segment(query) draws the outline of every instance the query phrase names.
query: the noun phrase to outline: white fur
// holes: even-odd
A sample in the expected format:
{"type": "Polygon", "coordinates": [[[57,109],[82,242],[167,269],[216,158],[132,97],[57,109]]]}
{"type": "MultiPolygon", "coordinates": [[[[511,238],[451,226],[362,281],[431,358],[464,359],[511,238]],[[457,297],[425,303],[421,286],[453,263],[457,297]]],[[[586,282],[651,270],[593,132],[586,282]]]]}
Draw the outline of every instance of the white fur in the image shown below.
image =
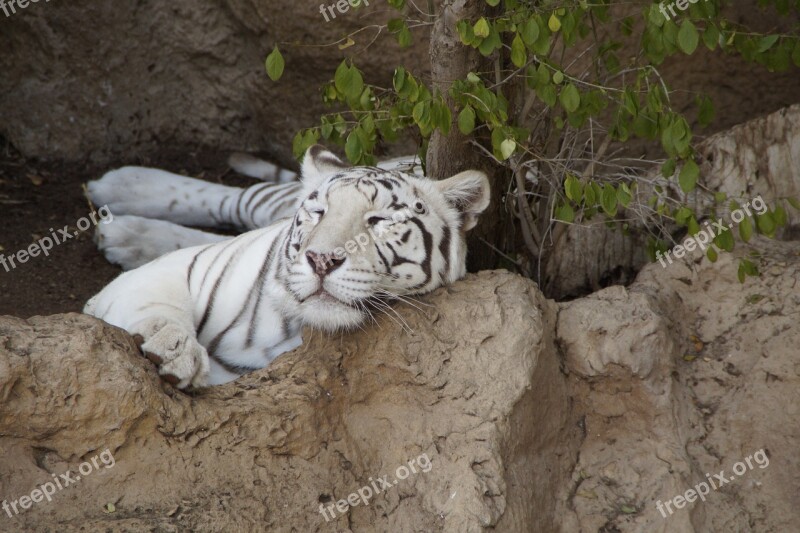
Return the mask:
{"type": "MultiPolygon", "coordinates": [[[[303,199],[293,218],[230,239],[177,250],[120,276],[87,303],[84,311],[144,338],[143,350],[162,360],[158,372],[175,376],[179,387],[224,383],[242,373],[225,368],[262,368],[281,353],[299,346],[303,325],[329,331],[358,327],[370,314],[367,306],[390,297],[425,293],[464,275],[466,250],[464,232],[488,203],[489,187],[485,175],[471,170],[440,182],[401,173],[361,167],[349,168],[329,153],[312,146],[303,165],[303,199]],[[337,252],[356,240],[363,244],[341,255],[337,252]],[[396,217],[401,205],[410,216],[396,217]],[[337,262],[316,260],[336,256],[337,262]]],[[[186,233],[166,223],[119,216],[123,222],[116,234],[134,230],[142,234],[164,231],[170,236],[165,243],[188,243],[210,238],[202,232],[186,233]]],[[[104,230],[106,243],[113,233],[104,230]]]]}
{"type": "Polygon", "coordinates": [[[189,228],[170,222],[128,215],[116,216],[113,223],[98,225],[95,234],[95,241],[109,262],[120,265],[124,270],[130,270],[143,265],[156,258],[179,249],[226,240],[230,237],[189,228]]]}

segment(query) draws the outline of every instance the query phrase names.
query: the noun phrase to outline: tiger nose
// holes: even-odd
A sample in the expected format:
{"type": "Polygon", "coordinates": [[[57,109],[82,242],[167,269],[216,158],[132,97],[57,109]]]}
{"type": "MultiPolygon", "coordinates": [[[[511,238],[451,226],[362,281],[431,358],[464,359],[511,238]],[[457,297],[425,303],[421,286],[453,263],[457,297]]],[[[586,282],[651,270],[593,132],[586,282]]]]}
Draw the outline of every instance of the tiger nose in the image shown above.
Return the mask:
{"type": "Polygon", "coordinates": [[[335,270],[345,262],[345,257],[338,258],[334,253],[326,253],[322,254],[312,251],[307,251],[305,255],[312,268],[319,277],[322,278],[335,270]]]}

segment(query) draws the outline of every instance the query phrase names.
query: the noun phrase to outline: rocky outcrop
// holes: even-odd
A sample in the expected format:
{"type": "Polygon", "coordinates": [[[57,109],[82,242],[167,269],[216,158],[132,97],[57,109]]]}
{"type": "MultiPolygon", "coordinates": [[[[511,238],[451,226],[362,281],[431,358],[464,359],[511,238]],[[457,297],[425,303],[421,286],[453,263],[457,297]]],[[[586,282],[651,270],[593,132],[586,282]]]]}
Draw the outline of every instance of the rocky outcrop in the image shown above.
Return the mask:
{"type": "Polygon", "coordinates": [[[104,468],[18,515],[0,517],[0,523],[33,530],[48,525],[62,531],[97,529],[328,531],[477,531],[501,523],[512,530],[557,528],[556,501],[563,492],[579,439],[553,340],[555,305],[543,299],[530,282],[509,274],[485,273],[438,292],[434,297],[358,334],[331,337],[309,333],[303,347],[237,382],[189,396],[161,383],[125,333],[82,315],[0,321],[0,393],[4,403],[0,418],[0,473],[0,495],[15,500],[56,475],[72,469],[107,448],[116,460],[113,468],[104,468]],[[343,513],[334,506],[365,487],[377,487],[382,492],[343,513]],[[417,473],[403,471],[415,459],[417,473]],[[389,488],[377,482],[386,474],[389,488]]]}
{"type": "Polygon", "coordinates": [[[230,384],[187,395],[162,382],[125,333],[83,315],[0,319],[0,496],[15,502],[60,474],[90,470],[80,480],[16,515],[0,514],[1,530],[77,530],[466,531],[698,531],[734,530],[789,531],[797,529],[800,417],[800,367],[797,362],[800,259],[787,243],[756,240],[763,276],[739,286],[734,255],[724,254],[717,263],[687,261],[646,267],[631,287],[613,287],[561,305],[543,298],[533,283],[506,272],[484,272],[441,290],[356,333],[333,336],[307,331],[304,345],[261,370],[230,384]],[[657,509],[721,470],[731,482],[685,506],[657,509]],[[83,468],[107,449],[113,467],[83,468]],[[752,466],[737,477],[731,474],[749,455],[752,466]]]}
{"type": "Polygon", "coordinates": [[[715,265],[706,260],[676,262],[664,269],[657,262],[645,268],[631,287],[611,287],[561,306],[557,333],[575,386],[571,396],[579,401],[576,409],[584,414],[585,435],[573,475],[574,487],[567,505],[569,518],[563,531],[699,532],[712,531],[793,531],[800,527],[798,480],[800,457],[796,452],[800,428],[800,371],[797,348],[800,332],[796,316],[800,307],[800,264],[795,245],[759,239],[754,246],[744,246],[733,254],[723,254],[715,265]],[[730,481],[705,495],[705,503],[697,499],[681,509],[664,504],[709,478],[719,484],[718,473],[730,481]],[[757,250],[762,277],[740,284],[737,279],[737,256],[745,256],[757,250]]]}

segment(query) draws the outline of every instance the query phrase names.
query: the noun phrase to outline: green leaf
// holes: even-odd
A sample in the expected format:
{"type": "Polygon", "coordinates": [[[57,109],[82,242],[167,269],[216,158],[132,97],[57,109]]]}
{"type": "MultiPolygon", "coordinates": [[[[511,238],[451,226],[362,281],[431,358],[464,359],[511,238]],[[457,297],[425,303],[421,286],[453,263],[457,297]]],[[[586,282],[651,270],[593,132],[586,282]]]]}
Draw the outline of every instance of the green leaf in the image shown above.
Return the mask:
{"type": "Polygon", "coordinates": [[[535,18],[531,17],[522,25],[521,30],[521,35],[523,40],[526,45],[531,46],[537,41],[540,33],[538,25],[535,18]]]}
{"type": "Polygon", "coordinates": [[[677,224],[682,225],[687,225],[687,223],[694,215],[691,209],[685,207],[681,207],[677,210],[676,210],[673,216],[677,224]]]}
{"type": "Polygon", "coordinates": [[[750,261],[745,259],[741,259],[739,264],[737,276],[741,284],[745,282],[746,276],[758,276],[759,272],[756,265],[750,261]]]}
{"type": "Polygon", "coordinates": [[[487,20],[483,16],[474,24],[473,31],[476,36],[484,38],[488,37],[490,33],[490,28],[487,20]]]}
{"type": "Polygon", "coordinates": [[[697,30],[693,23],[690,20],[686,19],[682,22],[677,38],[677,43],[679,47],[685,54],[689,55],[693,53],[698,45],[699,37],[697,30]]]}
{"type": "Polygon", "coordinates": [[[561,27],[561,22],[554,12],[552,13],[548,21],[548,28],[554,33],[558,32],[561,27]]]}
{"type": "Polygon", "coordinates": [[[516,34],[516,35],[512,42],[511,47],[511,60],[514,65],[519,68],[525,65],[527,61],[527,53],[525,45],[522,38],[521,38],[520,34],[516,34]]]}
{"type": "Polygon", "coordinates": [[[735,244],[732,232],[728,229],[714,236],[714,243],[721,249],[730,252],[733,250],[735,244]]]}
{"type": "Polygon", "coordinates": [[[399,93],[402,89],[405,83],[406,75],[406,70],[402,66],[396,68],[393,79],[393,84],[395,91],[399,93]]]}
{"type": "Polygon", "coordinates": [[[404,26],[397,35],[398,44],[401,48],[405,48],[411,46],[412,42],[412,35],[410,29],[406,26],[404,26]]]}
{"type": "Polygon", "coordinates": [[[715,111],[712,103],[710,98],[706,97],[701,98],[699,103],[698,122],[702,127],[708,126],[713,120],[715,115],[715,111]]]}
{"type": "Polygon", "coordinates": [[[580,96],[576,87],[569,82],[562,90],[559,98],[562,105],[566,111],[572,113],[578,109],[580,102],[580,96]]]}
{"type": "Polygon", "coordinates": [[[759,53],[763,53],[770,49],[779,39],[779,35],[768,35],[761,38],[759,42],[757,50],[759,53]]]}
{"type": "Polygon", "coordinates": [[[619,204],[626,208],[629,204],[632,198],[630,190],[627,184],[622,183],[617,190],[617,199],[619,204]]]}
{"type": "Polygon", "coordinates": [[[571,223],[574,221],[575,215],[573,208],[568,204],[570,203],[565,203],[557,208],[555,212],[556,219],[566,223],[571,223]]]}
{"type": "Polygon", "coordinates": [[[717,262],[718,256],[718,255],[714,248],[708,248],[706,254],[709,260],[713,263],[717,262]]]}
{"type": "Polygon", "coordinates": [[[699,174],[699,166],[690,158],[683,166],[680,172],[678,180],[681,188],[685,193],[689,193],[695,188],[699,174]]]}
{"type": "Polygon", "coordinates": [[[798,210],[800,210],[800,201],[793,197],[786,198],[786,199],[792,207],[793,207],[798,210]]]}
{"type": "Polygon", "coordinates": [[[461,133],[465,135],[469,135],[473,131],[475,127],[475,112],[471,106],[467,106],[459,113],[458,120],[458,126],[461,133]]]}
{"type": "Polygon", "coordinates": [[[285,61],[277,45],[276,45],[271,53],[267,56],[265,65],[268,76],[273,81],[280,79],[284,71],[285,61]]]}
{"type": "Polygon", "coordinates": [[[567,198],[576,203],[580,203],[583,196],[583,185],[573,174],[568,174],[565,180],[564,187],[567,198]]]}
{"type": "Polygon", "coordinates": [[[593,187],[592,186],[591,182],[585,186],[583,191],[585,199],[584,205],[588,207],[594,206],[597,202],[598,198],[593,187]]]}
{"type": "Polygon", "coordinates": [[[505,139],[500,146],[500,152],[504,160],[509,158],[514,152],[516,148],[516,141],[512,139],[505,139]]]}
{"type": "Polygon", "coordinates": [[[676,161],[674,158],[670,158],[662,165],[661,172],[663,177],[667,178],[671,178],[675,174],[676,166],[676,161]]]}
{"type": "Polygon", "coordinates": [[[459,34],[462,44],[469,46],[474,46],[478,43],[475,42],[477,38],[474,34],[473,26],[466,20],[462,20],[457,23],[456,28],[459,34]]]}
{"type": "Polygon", "coordinates": [[[617,197],[615,188],[611,184],[606,184],[602,191],[601,201],[602,207],[605,213],[610,216],[615,216],[617,212],[617,197]]]}
{"type": "Polygon", "coordinates": [[[352,163],[358,163],[363,154],[363,147],[359,136],[357,133],[357,129],[354,129],[348,136],[346,141],[345,150],[347,157],[352,163]]]}
{"type": "Polygon", "coordinates": [[[688,222],[687,227],[687,231],[689,235],[695,235],[699,232],[700,228],[699,224],[694,216],[691,216],[688,222]]]}
{"type": "Polygon", "coordinates": [[[422,101],[417,103],[414,107],[412,112],[412,116],[416,124],[421,127],[425,126],[429,123],[431,114],[430,112],[431,108],[430,105],[430,101],[422,101]]]}
{"type": "Polygon", "coordinates": [[[753,226],[750,217],[745,217],[739,225],[738,229],[740,236],[744,242],[749,242],[750,239],[753,233],[753,226]]]}
{"type": "Polygon", "coordinates": [[[537,89],[536,93],[548,107],[553,107],[557,100],[557,96],[556,87],[551,84],[546,84],[548,85],[541,86],[537,89]]]}
{"type": "Polygon", "coordinates": [[[495,7],[500,4],[500,0],[486,0],[486,3],[490,6],[495,7]]]}
{"type": "Polygon", "coordinates": [[[334,84],[337,90],[351,100],[359,98],[364,88],[363,78],[358,69],[353,66],[348,66],[344,59],[337,69],[334,76],[334,84]]]}
{"type": "Polygon", "coordinates": [[[307,149],[318,141],[318,135],[316,131],[317,130],[310,129],[303,131],[299,131],[295,136],[293,140],[293,154],[298,159],[303,156],[307,149]]]}
{"type": "Polygon", "coordinates": [[[557,85],[562,83],[564,79],[564,77],[563,73],[559,70],[554,73],[552,77],[553,83],[557,85]]]}
{"type": "Polygon", "coordinates": [[[717,28],[713,24],[709,24],[706,28],[703,33],[703,41],[705,45],[709,50],[714,51],[719,41],[719,32],[717,28]]]}
{"type": "Polygon", "coordinates": [[[406,25],[405,20],[401,18],[397,18],[393,19],[390,19],[387,24],[387,29],[392,33],[396,33],[402,30],[406,25]]]}
{"type": "Polygon", "coordinates": [[[770,212],[766,212],[760,215],[756,215],[757,226],[760,232],[765,235],[772,237],[777,229],[777,226],[773,217],[770,212]]]}

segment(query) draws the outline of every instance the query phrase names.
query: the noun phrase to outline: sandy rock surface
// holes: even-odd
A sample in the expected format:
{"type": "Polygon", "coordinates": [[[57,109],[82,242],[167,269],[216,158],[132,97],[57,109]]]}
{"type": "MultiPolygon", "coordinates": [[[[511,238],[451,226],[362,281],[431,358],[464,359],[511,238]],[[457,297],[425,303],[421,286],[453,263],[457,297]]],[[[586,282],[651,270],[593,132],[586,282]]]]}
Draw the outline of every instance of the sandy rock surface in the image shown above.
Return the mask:
{"type": "Polygon", "coordinates": [[[358,333],[332,337],[308,331],[304,346],[236,382],[189,396],[162,383],[125,333],[81,314],[0,320],[0,496],[14,502],[61,474],[89,470],[81,479],[13,516],[0,515],[1,531],[155,530],[384,531],[698,531],[790,531],[800,529],[800,454],[796,453],[800,430],[800,327],[798,323],[800,258],[789,244],[760,241],[762,277],[738,285],[734,255],[722,255],[719,261],[648,266],[630,288],[615,287],[560,305],[543,298],[533,283],[503,271],[483,272],[423,299],[419,307],[397,306],[403,323],[386,318],[358,333]],[[663,517],[655,503],[669,501],[721,470],[732,482],[663,517]],[[761,450],[767,459],[732,477],[735,464],[761,450]],[[90,465],[105,449],[113,464],[90,465]]]}

